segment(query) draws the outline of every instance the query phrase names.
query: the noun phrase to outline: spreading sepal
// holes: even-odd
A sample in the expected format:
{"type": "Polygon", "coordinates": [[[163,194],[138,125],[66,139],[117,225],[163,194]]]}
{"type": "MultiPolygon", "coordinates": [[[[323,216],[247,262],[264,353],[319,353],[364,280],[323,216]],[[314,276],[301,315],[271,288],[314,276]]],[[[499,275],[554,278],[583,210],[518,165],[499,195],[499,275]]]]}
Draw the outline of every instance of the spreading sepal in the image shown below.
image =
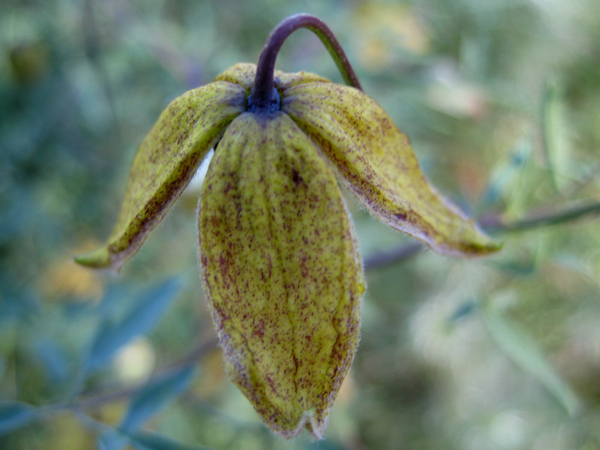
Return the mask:
{"type": "Polygon", "coordinates": [[[148,234],[160,221],[188,184],[207,153],[219,140],[228,124],[244,111],[245,91],[240,85],[219,81],[190,91],[173,100],[162,114],[141,145],[133,164],[120,212],[115,226],[105,245],[95,251],[76,257],[76,262],[86,266],[111,269],[116,271],[137,252],[148,234]]]}
{"type": "Polygon", "coordinates": [[[313,140],[332,164],[346,185],[375,216],[393,228],[411,235],[423,241],[439,253],[455,256],[472,256],[486,254],[497,250],[501,247],[478,230],[475,223],[461,214],[456,208],[443,200],[425,178],[407,138],[394,124],[381,107],[369,97],[357,89],[332,83],[314,82],[294,86],[287,90],[283,98],[282,111],[288,114],[313,140]]]}

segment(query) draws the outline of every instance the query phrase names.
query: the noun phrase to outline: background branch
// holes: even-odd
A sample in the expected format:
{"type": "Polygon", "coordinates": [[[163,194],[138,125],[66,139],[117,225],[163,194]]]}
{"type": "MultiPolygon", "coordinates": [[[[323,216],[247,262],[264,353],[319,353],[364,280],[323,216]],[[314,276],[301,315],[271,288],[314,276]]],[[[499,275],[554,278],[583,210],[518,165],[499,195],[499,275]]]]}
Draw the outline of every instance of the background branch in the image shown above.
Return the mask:
{"type": "MultiPolygon", "coordinates": [[[[546,209],[532,212],[524,218],[516,221],[504,221],[500,215],[490,215],[482,217],[479,222],[480,226],[487,232],[491,234],[500,234],[527,230],[570,222],[586,217],[600,215],[600,202],[595,203],[588,203],[575,207],[568,208],[558,211],[554,210],[550,212],[546,209]]],[[[370,255],[364,259],[364,270],[370,270],[383,267],[412,258],[428,247],[418,241],[413,243],[401,245],[394,248],[370,255]]]]}

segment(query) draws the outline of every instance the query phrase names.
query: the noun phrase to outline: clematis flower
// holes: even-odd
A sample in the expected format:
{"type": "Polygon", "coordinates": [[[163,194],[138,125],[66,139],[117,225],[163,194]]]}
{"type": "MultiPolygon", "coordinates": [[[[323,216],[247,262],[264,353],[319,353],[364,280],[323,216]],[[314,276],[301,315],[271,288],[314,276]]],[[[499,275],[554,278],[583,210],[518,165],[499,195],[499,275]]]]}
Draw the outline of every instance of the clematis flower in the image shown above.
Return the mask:
{"type": "Polygon", "coordinates": [[[212,317],[223,349],[227,372],[269,427],[280,436],[292,438],[305,428],[320,439],[328,414],[353,359],[359,337],[360,298],[366,289],[354,229],[336,179],[345,185],[375,217],[394,228],[418,238],[439,253],[456,256],[482,255],[499,249],[473,223],[438,195],[423,176],[408,140],[376,102],[362,92],[341,48],[327,27],[313,16],[297,15],[281,23],[270,36],[257,66],[239,63],[217,77],[214,82],[181,95],[166,108],[142,144],[135,159],[117,223],[105,246],[76,260],[83,265],[119,269],[136,251],[186,186],[211,148],[216,149],[203,185],[199,207],[199,257],[203,283],[212,317]],[[341,85],[307,72],[288,74],[274,70],[275,58],[284,39],[299,26],[314,30],[331,52],[350,86],[341,85]]]}

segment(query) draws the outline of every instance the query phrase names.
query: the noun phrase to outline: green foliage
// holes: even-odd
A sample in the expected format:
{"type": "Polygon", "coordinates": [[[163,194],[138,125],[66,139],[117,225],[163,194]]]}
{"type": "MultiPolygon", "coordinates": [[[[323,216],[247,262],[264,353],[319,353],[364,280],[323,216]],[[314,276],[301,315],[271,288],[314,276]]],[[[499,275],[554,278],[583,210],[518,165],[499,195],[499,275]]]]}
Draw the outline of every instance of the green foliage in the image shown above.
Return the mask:
{"type": "Polygon", "coordinates": [[[24,426],[36,419],[36,412],[34,407],[18,402],[4,402],[0,404],[0,435],[4,434],[24,426]]]}
{"type": "MultiPolygon", "coordinates": [[[[600,232],[597,225],[600,89],[597,66],[600,37],[600,6],[595,1],[561,2],[446,0],[327,2],[256,0],[121,2],[9,0],[0,3],[0,435],[0,449],[90,449],[102,438],[135,448],[294,449],[546,449],[599,448],[600,304],[600,232]],[[502,234],[503,252],[487,260],[457,261],[420,251],[410,261],[398,262],[367,271],[368,292],[362,306],[361,342],[349,377],[330,416],[325,442],[311,443],[306,436],[285,443],[268,433],[248,403],[225,378],[198,277],[195,220],[199,184],[194,179],[178,203],[118,279],[108,274],[95,275],[74,265],[72,256],[100,245],[94,238],[109,235],[136,149],[168,103],[184,92],[205,84],[237,61],[255,63],[267,34],[283,17],[303,10],[319,16],[337,33],[367,92],[408,136],[431,182],[490,229],[502,234]],[[91,374],[82,368],[99,335],[122,329],[91,374]],[[133,432],[122,429],[130,407],[141,426],[133,432]],[[186,368],[195,360],[198,372],[186,368]]],[[[306,70],[342,82],[318,38],[301,31],[285,43],[276,67],[287,72],[306,70]]],[[[375,262],[384,252],[412,241],[377,223],[348,196],[363,257],[375,262]]]]}
{"type": "Polygon", "coordinates": [[[153,328],[177,294],[179,288],[177,280],[168,280],[158,285],[153,287],[133,301],[121,317],[115,318],[108,314],[103,318],[96,334],[92,341],[89,352],[83,366],[85,370],[92,372],[104,367],[112,358],[117,351],[137,336],[145,334],[153,328]]]}
{"type": "Polygon", "coordinates": [[[500,314],[487,311],[484,314],[484,322],[492,338],[498,345],[516,364],[536,378],[561,402],[569,414],[576,414],[581,406],[580,401],[567,384],[560,377],[549,363],[533,339],[527,334],[500,314]]]}

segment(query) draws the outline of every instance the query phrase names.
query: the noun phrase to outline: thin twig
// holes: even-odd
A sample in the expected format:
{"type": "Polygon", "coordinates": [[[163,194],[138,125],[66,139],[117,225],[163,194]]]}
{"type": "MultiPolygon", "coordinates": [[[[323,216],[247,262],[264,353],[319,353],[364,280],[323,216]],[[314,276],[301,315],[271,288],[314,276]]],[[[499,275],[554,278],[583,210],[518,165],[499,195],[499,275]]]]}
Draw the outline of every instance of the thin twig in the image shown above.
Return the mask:
{"type": "MultiPolygon", "coordinates": [[[[541,211],[531,213],[529,216],[522,219],[510,222],[505,222],[500,215],[494,215],[483,217],[479,222],[481,227],[487,232],[491,234],[501,234],[522,231],[570,222],[587,216],[600,215],[600,203],[592,203],[566,209],[558,212],[554,211],[553,212],[541,211]]],[[[365,258],[364,263],[365,270],[370,270],[383,267],[409,259],[418,254],[427,247],[422,244],[414,241],[413,243],[401,245],[385,251],[375,253],[365,258]]]]}
{"type": "Polygon", "coordinates": [[[387,266],[400,261],[405,260],[417,255],[422,251],[426,249],[425,245],[418,242],[413,242],[413,243],[401,245],[391,249],[375,253],[365,258],[363,264],[365,270],[371,270],[387,266]]]}
{"type": "Polygon", "coordinates": [[[570,208],[557,212],[548,212],[544,211],[531,213],[527,218],[511,222],[505,222],[498,216],[493,216],[486,218],[482,218],[480,223],[483,229],[493,234],[521,231],[547,226],[555,225],[572,221],[587,216],[591,216],[596,214],[600,214],[600,203],[592,203],[570,208]]]}

